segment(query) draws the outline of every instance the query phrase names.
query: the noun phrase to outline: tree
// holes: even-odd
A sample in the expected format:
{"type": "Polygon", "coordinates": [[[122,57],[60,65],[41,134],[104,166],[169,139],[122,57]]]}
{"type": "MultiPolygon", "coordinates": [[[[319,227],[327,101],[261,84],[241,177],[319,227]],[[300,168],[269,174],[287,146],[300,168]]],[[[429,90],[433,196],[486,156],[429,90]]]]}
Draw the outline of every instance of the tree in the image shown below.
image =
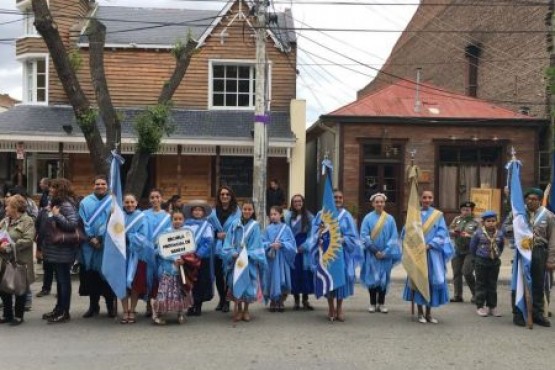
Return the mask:
{"type": "MultiPolygon", "coordinates": [[[[32,6],[35,17],[35,26],[48,48],[52,61],[67,97],[73,109],[76,120],[84,135],[95,172],[108,174],[108,164],[106,160],[109,154],[121,141],[121,124],[109,93],[104,68],[104,51],[106,28],[101,22],[94,18],[90,19],[86,32],[89,39],[89,61],[91,81],[94,89],[97,109],[93,106],[82,89],[65,46],[62,41],[56,24],[50,12],[46,0],[32,0],[32,6]],[[106,142],[103,141],[97,121],[97,110],[104,123],[106,132],[106,142]]],[[[185,46],[179,42],[173,50],[176,61],[175,69],[169,80],[164,84],[158,99],[158,105],[148,109],[140,115],[135,126],[138,136],[138,144],[132,159],[131,167],[127,177],[126,190],[141,196],[146,182],[148,162],[151,156],[159,150],[163,135],[171,133],[170,112],[172,97],[185,75],[197,45],[189,32],[185,46]]]]}

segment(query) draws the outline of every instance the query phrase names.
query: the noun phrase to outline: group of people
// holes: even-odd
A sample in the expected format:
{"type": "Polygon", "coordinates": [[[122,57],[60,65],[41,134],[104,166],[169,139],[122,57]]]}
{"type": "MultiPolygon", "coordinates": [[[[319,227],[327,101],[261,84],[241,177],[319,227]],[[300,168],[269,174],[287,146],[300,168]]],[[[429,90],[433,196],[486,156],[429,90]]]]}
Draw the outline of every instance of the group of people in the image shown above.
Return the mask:
{"type": "MultiPolygon", "coordinates": [[[[164,210],[162,190],[154,189],[149,192],[150,209],[140,211],[136,195],[126,193],[123,198],[125,217],[127,295],[120,301],[123,308],[120,320],[122,324],[135,324],[138,301],[145,301],[147,314],[155,325],[165,325],[169,314],[173,312],[178,323],[183,323],[186,316],[201,316],[203,303],[214,298],[214,281],[219,301],[215,309],[224,313],[231,311],[234,322],[251,320],[250,304],[263,299],[271,312],[284,312],[286,297],[293,295],[293,310],[314,310],[309,298],[315,294],[316,277],[321,257],[317,252],[324,242],[322,228],[324,215],[321,211],[314,215],[307,210],[304,197],[298,193],[291,198],[289,208],[284,211],[280,205],[271,205],[267,215],[256,215],[253,201],[247,200],[239,204],[231,187],[223,186],[217,190],[214,208],[204,201],[192,201],[172,208],[170,212],[164,210]],[[158,242],[160,235],[184,229],[193,231],[196,248],[194,252],[168,258],[161,253],[158,242]],[[269,217],[270,223],[264,230],[257,221],[257,217],[269,217]]],[[[29,214],[26,199],[19,194],[6,198],[6,215],[0,224],[0,258],[14,258],[28,269],[27,284],[33,283],[33,242],[41,249],[44,266],[56,276],[57,299],[52,311],[44,314],[42,318],[52,324],[70,321],[71,287],[71,269],[76,260],[80,266],[79,296],[89,296],[89,307],[82,317],[89,318],[100,314],[100,298],[104,296],[108,317],[116,317],[117,299],[103,272],[103,251],[112,202],[106,177],[96,176],[92,193],[78,201],[68,180],[61,178],[48,183],[48,196],[35,221],[29,214]],[[76,235],[78,241],[72,244],[55,237],[59,233],[76,235]],[[80,229],[84,238],[79,239],[80,229]]],[[[502,229],[498,228],[498,215],[492,211],[483,212],[480,222],[472,217],[473,202],[465,202],[460,206],[461,213],[448,228],[443,213],[433,207],[433,193],[425,189],[420,196],[422,227],[427,250],[429,297],[424,297],[407,278],[402,298],[418,306],[418,322],[435,324],[439,322],[432,314],[432,309],[450,302],[463,302],[462,279],[466,278],[479,316],[497,316],[497,279],[505,238],[510,238],[511,224],[510,216],[502,229]],[[445,265],[451,260],[453,266],[455,295],[450,299],[445,265]]],[[[370,198],[373,210],[363,218],[359,234],[354,218],[344,206],[343,192],[336,189],[333,193],[337,216],[339,246],[334,257],[341,259],[342,275],[325,295],[328,305],[327,318],[331,321],[345,321],[343,301],[353,295],[357,271],[360,266],[359,282],[369,291],[369,313],[389,313],[385,300],[390,285],[392,268],[401,261],[404,232],[399,235],[396,220],[385,211],[387,196],[379,192],[370,198]]],[[[525,193],[530,222],[535,233],[532,266],[533,320],[542,326],[550,326],[544,311],[544,277],[547,270],[553,270],[555,259],[555,216],[539,204],[542,193],[533,189],[525,193]]],[[[26,294],[17,297],[2,292],[3,314],[0,323],[22,324],[26,294]]],[[[518,325],[524,324],[515,306],[514,322],[518,325]]],[[[38,296],[50,294],[43,288],[38,296]]]]}

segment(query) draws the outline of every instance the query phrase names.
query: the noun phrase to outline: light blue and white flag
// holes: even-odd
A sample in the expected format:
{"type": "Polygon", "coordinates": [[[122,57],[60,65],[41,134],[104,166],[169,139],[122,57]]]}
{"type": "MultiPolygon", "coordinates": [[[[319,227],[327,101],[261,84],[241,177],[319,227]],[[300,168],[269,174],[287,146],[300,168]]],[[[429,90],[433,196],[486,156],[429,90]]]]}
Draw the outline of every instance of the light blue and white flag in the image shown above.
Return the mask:
{"type": "Polygon", "coordinates": [[[102,273],[117,297],[122,300],[127,294],[126,287],[127,289],[126,275],[127,271],[126,254],[125,219],[124,213],[122,207],[122,197],[120,167],[125,160],[113,150],[112,155],[110,174],[110,189],[112,200],[112,208],[106,231],[103,254],[102,273]]]}
{"type": "Polygon", "coordinates": [[[525,320],[527,320],[528,314],[528,309],[533,309],[526,306],[525,288],[531,294],[532,290],[531,283],[531,251],[533,244],[533,232],[528,221],[520,179],[520,171],[521,165],[520,161],[513,159],[507,166],[509,172],[510,182],[510,197],[513,219],[513,227],[515,247],[515,257],[513,263],[513,267],[512,288],[516,291],[515,304],[521,311],[525,320]]]}
{"type": "Polygon", "coordinates": [[[233,297],[239,298],[243,295],[248,288],[250,284],[249,263],[246,240],[247,240],[251,230],[254,225],[255,225],[256,221],[251,221],[246,229],[241,224],[239,227],[243,228],[242,238],[240,246],[241,249],[235,263],[233,274],[233,297]]]}

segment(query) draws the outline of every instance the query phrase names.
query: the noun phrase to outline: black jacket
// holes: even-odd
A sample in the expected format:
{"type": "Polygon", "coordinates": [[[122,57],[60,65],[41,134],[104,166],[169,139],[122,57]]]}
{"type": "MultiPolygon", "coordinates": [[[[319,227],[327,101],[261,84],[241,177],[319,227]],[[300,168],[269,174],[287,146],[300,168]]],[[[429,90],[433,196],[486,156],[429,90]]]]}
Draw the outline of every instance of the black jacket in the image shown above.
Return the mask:
{"type": "Polygon", "coordinates": [[[38,232],[37,243],[41,248],[43,253],[43,257],[45,261],[53,263],[73,263],[75,259],[79,246],[54,245],[49,239],[54,226],[64,231],[69,232],[75,231],[78,227],[82,227],[76,207],[71,201],[65,200],[60,205],[60,213],[55,216],[51,215],[49,208],[42,209],[37,221],[38,225],[38,232]]]}

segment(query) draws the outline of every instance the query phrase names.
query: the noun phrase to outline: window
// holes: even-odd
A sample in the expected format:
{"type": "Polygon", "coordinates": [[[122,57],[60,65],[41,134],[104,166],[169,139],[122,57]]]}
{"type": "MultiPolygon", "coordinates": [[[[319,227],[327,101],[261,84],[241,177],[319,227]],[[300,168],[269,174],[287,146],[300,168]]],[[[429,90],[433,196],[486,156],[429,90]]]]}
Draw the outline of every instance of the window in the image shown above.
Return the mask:
{"type": "Polygon", "coordinates": [[[24,29],[24,36],[36,36],[39,34],[38,33],[34,25],[34,21],[35,19],[33,11],[30,9],[25,12],[23,23],[24,29]]]}
{"type": "Polygon", "coordinates": [[[255,104],[255,64],[239,64],[220,62],[212,63],[211,70],[211,87],[210,106],[216,108],[249,109],[253,109],[255,104]]]}
{"type": "Polygon", "coordinates": [[[248,198],[252,197],[253,187],[253,157],[240,157],[222,156],[220,160],[220,181],[221,185],[226,185],[231,187],[235,193],[237,197],[248,198]]]}
{"type": "Polygon", "coordinates": [[[501,163],[501,147],[468,148],[462,147],[439,146],[439,205],[444,209],[458,209],[458,205],[464,201],[470,199],[471,188],[495,188],[499,187],[498,173],[501,163]]]}
{"type": "Polygon", "coordinates": [[[479,60],[481,52],[481,44],[471,44],[466,47],[465,51],[465,55],[468,63],[467,68],[467,95],[473,97],[477,97],[478,87],[478,74],[479,60]]]}
{"type": "Polygon", "coordinates": [[[24,61],[24,101],[27,103],[47,103],[47,65],[46,58],[39,58],[35,59],[28,59],[24,61]]]}

